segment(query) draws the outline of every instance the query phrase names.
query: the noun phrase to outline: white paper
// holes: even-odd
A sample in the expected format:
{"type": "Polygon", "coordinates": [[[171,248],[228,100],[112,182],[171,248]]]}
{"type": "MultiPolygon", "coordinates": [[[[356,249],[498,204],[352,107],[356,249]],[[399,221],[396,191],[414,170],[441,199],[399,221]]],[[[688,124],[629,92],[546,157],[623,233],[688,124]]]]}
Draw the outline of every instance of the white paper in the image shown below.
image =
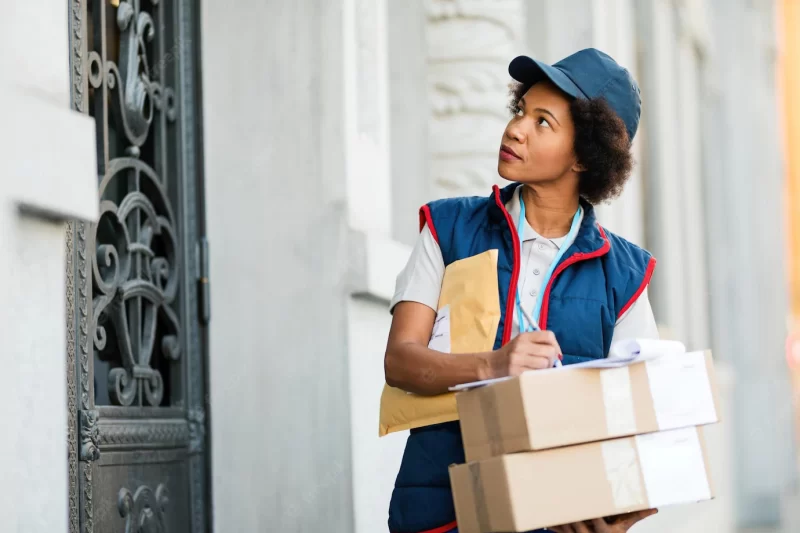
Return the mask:
{"type": "Polygon", "coordinates": [[[457,391],[468,390],[481,387],[492,384],[512,379],[512,376],[503,377],[490,379],[466,383],[453,386],[449,387],[448,391],[457,391]]]}
{"type": "Polygon", "coordinates": [[[613,343],[609,352],[609,359],[636,357],[640,360],[647,360],[664,355],[680,353],[685,353],[685,347],[682,342],[668,340],[646,339],[623,339],[613,343]]]}
{"type": "Polygon", "coordinates": [[[641,473],[637,459],[637,454],[632,441],[628,439],[618,439],[601,442],[602,452],[607,479],[610,484],[614,503],[616,508],[622,511],[635,506],[640,506],[646,504],[646,497],[641,482],[641,473]]]}
{"type": "Polygon", "coordinates": [[[688,354],[658,358],[647,362],[646,366],[658,427],[662,430],[707,424],[717,422],[717,414],[715,408],[706,365],[705,354],[701,352],[693,352],[688,354]]]}
{"type": "Polygon", "coordinates": [[[703,454],[696,428],[686,428],[637,436],[636,440],[649,506],[655,508],[673,504],[694,502],[711,499],[711,494],[703,454]]]}
{"type": "Polygon", "coordinates": [[[604,369],[600,373],[607,428],[610,437],[635,434],[637,429],[633,405],[633,398],[628,366],[623,367],[604,369]]]}
{"type": "Polygon", "coordinates": [[[568,366],[564,368],[612,368],[630,365],[639,362],[656,359],[663,356],[684,353],[686,349],[681,342],[647,339],[625,339],[612,344],[607,358],[594,360],[568,366]]]}
{"type": "MultiPolygon", "coordinates": [[[[607,358],[592,360],[586,362],[555,367],[551,369],[537,370],[537,372],[554,371],[568,371],[572,369],[589,368],[599,369],[624,367],[639,362],[656,359],[665,355],[684,353],[686,349],[681,342],[644,339],[628,339],[613,343],[607,358]]],[[[466,390],[492,384],[512,378],[504,377],[461,384],[448,389],[452,391],[466,390]]],[[[449,332],[449,308],[448,310],[447,324],[449,332]]]]}
{"type": "Polygon", "coordinates": [[[446,305],[438,311],[433,328],[431,338],[427,348],[445,353],[450,353],[451,349],[450,316],[450,305],[446,305]]]}

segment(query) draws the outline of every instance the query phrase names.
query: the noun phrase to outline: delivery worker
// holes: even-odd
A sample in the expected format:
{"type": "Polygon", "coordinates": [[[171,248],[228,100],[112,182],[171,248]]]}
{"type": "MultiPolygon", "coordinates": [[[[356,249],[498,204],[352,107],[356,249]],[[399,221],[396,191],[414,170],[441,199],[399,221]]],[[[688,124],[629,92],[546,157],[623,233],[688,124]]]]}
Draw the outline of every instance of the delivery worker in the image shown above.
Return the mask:
{"type": "MultiPolygon", "coordinates": [[[[515,81],[510,104],[511,116],[498,149],[498,173],[511,184],[484,197],[466,197],[438,200],[420,208],[421,232],[407,265],[399,275],[392,304],[393,318],[385,359],[386,384],[421,395],[438,395],[457,384],[553,367],[557,359],[566,365],[607,356],[613,339],[659,337],[646,290],[656,262],[648,252],[602,228],[592,206],[619,196],[632,168],[631,142],[638,127],[641,102],[638,85],[628,72],[602,51],[586,48],[550,66],[523,55],[510,62],[509,73],[515,81]],[[501,315],[492,352],[451,355],[429,348],[445,269],[449,264],[494,249],[498,250],[497,275],[501,315]]],[[[447,466],[465,461],[458,421],[411,429],[390,505],[389,528],[392,533],[448,533],[458,531],[447,466]]],[[[654,510],[624,516],[561,526],[556,532],[624,532],[654,510]]],[[[556,404],[541,408],[558,409],[556,404]]]]}

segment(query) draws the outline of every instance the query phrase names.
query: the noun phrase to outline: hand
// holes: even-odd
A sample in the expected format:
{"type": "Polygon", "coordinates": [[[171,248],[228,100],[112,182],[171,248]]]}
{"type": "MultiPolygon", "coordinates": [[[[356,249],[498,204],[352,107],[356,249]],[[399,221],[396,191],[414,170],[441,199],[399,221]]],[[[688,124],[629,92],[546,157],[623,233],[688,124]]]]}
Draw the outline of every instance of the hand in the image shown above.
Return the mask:
{"type": "Polygon", "coordinates": [[[517,376],[523,372],[529,370],[544,369],[553,367],[555,360],[561,358],[561,349],[552,331],[535,331],[521,334],[503,347],[489,354],[489,377],[493,378],[509,376],[517,376]]]}
{"type": "Polygon", "coordinates": [[[590,521],[580,522],[549,528],[557,533],[625,533],[636,523],[647,517],[657,513],[657,508],[648,510],[629,513],[601,519],[595,519],[590,521]]]}

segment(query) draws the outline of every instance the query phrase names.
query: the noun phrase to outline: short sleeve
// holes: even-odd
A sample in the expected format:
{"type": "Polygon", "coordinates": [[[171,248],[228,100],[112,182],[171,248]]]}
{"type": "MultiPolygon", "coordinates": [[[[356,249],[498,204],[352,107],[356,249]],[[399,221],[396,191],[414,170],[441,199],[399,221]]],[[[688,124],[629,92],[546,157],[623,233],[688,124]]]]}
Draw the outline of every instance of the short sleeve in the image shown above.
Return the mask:
{"type": "Polygon", "coordinates": [[[612,338],[612,343],[617,340],[640,338],[645,339],[659,339],[659,333],[651,305],[649,301],[647,288],[646,287],[636,300],[617,321],[614,330],[612,338]]]}
{"type": "Polygon", "coordinates": [[[421,303],[436,311],[438,304],[445,268],[442,253],[427,223],[421,231],[407,264],[397,276],[395,292],[390,305],[392,311],[399,302],[406,301],[421,303]]]}

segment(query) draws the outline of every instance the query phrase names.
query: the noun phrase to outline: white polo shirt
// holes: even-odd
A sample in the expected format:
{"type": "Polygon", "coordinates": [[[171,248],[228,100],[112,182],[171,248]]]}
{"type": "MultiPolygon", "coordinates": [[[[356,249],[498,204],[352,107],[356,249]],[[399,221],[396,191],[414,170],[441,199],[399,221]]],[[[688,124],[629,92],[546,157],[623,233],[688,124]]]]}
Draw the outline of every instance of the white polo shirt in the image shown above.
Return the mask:
{"type": "MultiPolygon", "coordinates": [[[[445,270],[442,253],[430,230],[426,224],[417,240],[407,264],[397,277],[395,293],[391,303],[391,308],[401,301],[411,301],[423,304],[436,311],[445,270]]],[[[566,237],[548,239],[541,236],[525,220],[524,224],[519,283],[519,292],[521,304],[527,312],[532,312],[539,292],[545,290],[543,279],[566,237]]],[[[658,332],[646,288],[630,308],[616,321],[612,341],[630,338],[643,338],[658,339],[658,332]]],[[[512,220],[516,226],[520,212],[519,195],[523,187],[519,187],[506,206],[512,220]]],[[[519,334],[519,321],[518,312],[515,305],[513,315],[512,338],[519,334]]]]}

